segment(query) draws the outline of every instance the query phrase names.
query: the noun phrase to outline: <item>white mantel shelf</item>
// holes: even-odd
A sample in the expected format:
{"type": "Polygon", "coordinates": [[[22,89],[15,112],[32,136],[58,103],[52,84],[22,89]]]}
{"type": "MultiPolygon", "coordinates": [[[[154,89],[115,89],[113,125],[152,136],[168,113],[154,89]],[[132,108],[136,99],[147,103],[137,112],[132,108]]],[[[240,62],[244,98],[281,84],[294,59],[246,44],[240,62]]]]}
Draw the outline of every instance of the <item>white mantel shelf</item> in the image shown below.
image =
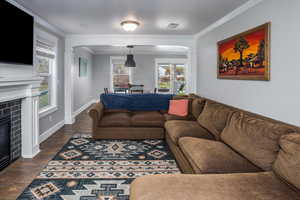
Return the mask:
{"type": "Polygon", "coordinates": [[[27,85],[31,83],[37,82],[38,83],[42,81],[42,78],[37,76],[33,77],[0,77],[0,87],[19,85],[27,85]]]}
{"type": "Polygon", "coordinates": [[[21,99],[30,96],[37,96],[39,95],[39,91],[37,89],[41,83],[42,79],[41,77],[8,77],[2,78],[0,76],[0,102],[8,101],[16,99],[21,99]]]}
{"type": "Polygon", "coordinates": [[[0,102],[11,101],[11,100],[22,99],[22,103],[21,107],[22,113],[21,122],[22,131],[21,129],[22,141],[22,158],[32,158],[40,152],[39,145],[39,95],[40,93],[39,88],[42,78],[36,76],[34,77],[0,77],[0,102]]]}

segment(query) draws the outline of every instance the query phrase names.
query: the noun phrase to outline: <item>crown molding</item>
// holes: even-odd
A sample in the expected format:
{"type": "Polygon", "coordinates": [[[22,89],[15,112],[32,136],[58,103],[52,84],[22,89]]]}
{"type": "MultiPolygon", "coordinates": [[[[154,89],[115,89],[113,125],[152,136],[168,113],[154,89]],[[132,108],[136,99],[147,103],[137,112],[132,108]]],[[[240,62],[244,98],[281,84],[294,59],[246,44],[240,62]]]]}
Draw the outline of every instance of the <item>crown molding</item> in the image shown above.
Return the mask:
{"type": "Polygon", "coordinates": [[[105,45],[112,46],[117,46],[138,45],[170,45],[181,46],[190,48],[195,42],[194,35],[125,35],[103,34],[79,35],[71,35],[67,35],[65,39],[66,45],[66,49],[70,50],[75,47],[88,46],[101,46],[105,45]]]}
{"type": "Polygon", "coordinates": [[[66,37],[70,39],[87,38],[100,38],[98,37],[105,38],[114,38],[118,39],[123,38],[129,39],[133,38],[142,39],[146,38],[147,39],[175,39],[184,40],[188,40],[192,41],[194,38],[194,36],[192,35],[160,35],[142,34],[67,34],[66,37]]]}
{"type": "Polygon", "coordinates": [[[86,46],[82,47],[77,47],[83,49],[92,54],[93,55],[97,55],[97,52],[96,52],[90,48],[88,47],[84,47],[86,46]]]}
{"type": "MultiPolygon", "coordinates": [[[[183,52],[171,51],[167,52],[159,51],[149,51],[143,50],[145,51],[133,51],[132,53],[135,55],[172,55],[185,56],[189,53],[187,52],[183,52]]],[[[115,51],[111,50],[113,51],[95,51],[95,54],[93,55],[124,55],[128,53],[125,51],[115,51]]]]}
{"type": "Polygon", "coordinates": [[[5,0],[20,9],[34,17],[34,21],[41,26],[46,28],[58,35],[62,37],[65,37],[66,35],[64,32],[55,26],[51,24],[34,13],[30,10],[26,8],[22,5],[14,0],[5,0]]]}
{"type": "Polygon", "coordinates": [[[214,23],[209,26],[193,36],[195,37],[193,38],[197,39],[205,35],[215,29],[229,21],[233,19],[239,15],[245,12],[251,8],[255,6],[265,0],[249,0],[249,1],[231,12],[220,19],[214,23]]]}

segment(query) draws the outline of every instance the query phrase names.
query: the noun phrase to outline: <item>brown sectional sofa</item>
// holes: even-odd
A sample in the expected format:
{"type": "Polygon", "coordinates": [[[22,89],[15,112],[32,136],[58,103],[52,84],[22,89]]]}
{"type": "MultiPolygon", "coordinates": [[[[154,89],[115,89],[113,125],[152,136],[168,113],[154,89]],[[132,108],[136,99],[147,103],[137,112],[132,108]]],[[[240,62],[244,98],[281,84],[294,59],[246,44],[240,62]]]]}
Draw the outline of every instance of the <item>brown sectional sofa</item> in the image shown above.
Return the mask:
{"type": "MultiPolygon", "coordinates": [[[[167,111],[162,110],[160,111],[141,111],[133,112],[126,110],[113,110],[105,109],[103,104],[100,102],[93,105],[89,111],[89,114],[92,119],[93,129],[92,127],[93,138],[100,139],[144,139],[149,138],[156,139],[160,139],[165,137],[165,132],[164,125],[166,120],[196,120],[191,113],[186,117],[180,117],[172,115],[167,114],[167,111]]],[[[181,96],[174,96],[174,99],[188,98],[181,96]]],[[[192,103],[191,98],[189,103],[192,103]]]]}
{"type": "Polygon", "coordinates": [[[158,111],[140,112],[132,112],[125,110],[108,110],[104,108],[103,104],[100,102],[93,105],[91,109],[89,110],[89,114],[93,121],[92,123],[93,128],[92,132],[93,134],[93,138],[100,139],[134,139],[157,138],[164,138],[164,127],[165,119],[163,113],[158,111]]]}
{"type": "MultiPolygon", "coordinates": [[[[223,148],[222,153],[229,152],[227,157],[232,158],[239,156],[241,159],[245,159],[248,163],[241,172],[247,172],[247,166],[252,173],[254,167],[250,167],[253,163],[259,171],[268,170],[272,167],[260,164],[256,154],[263,154],[262,160],[268,160],[265,162],[274,162],[276,156],[279,149],[278,143],[280,136],[294,132],[300,132],[300,128],[262,116],[235,108],[230,106],[197,96],[193,95],[194,101],[205,102],[205,107],[199,107],[194,106],[193,109],[197,109],[199,115],[195,117],[197,121],[173,120],[165,122],[166,135],[166,139],[183,173],[199,173],[199,167],[195,166],[195,163],[203,162],[198,160],[203,158],[203,155],[197,154],[191,155],[191,152],[186,149],[193,145],[200,151],[203,146],[212,146],[210,150],[217,148],[216,154],[222,158],[219,153],[223,148]],[[271,151],[264,151],[263,147],[269,148],[271,151]],[[188,140],[183,137],[193,137],[188,140]],[[204,138],[206,145],[200,145],[200,143],[204,143],[204,138]],[[254,154],[249,152],[258,152],[254,154]],[[233,156],[233,152],[237,155],[233,156]]],[[[208,152],[212,155],[209,157],[215,157],[212,152],[208,152]]],[[[232,168],[233,172],[239,172],[234,168],[232,168]]],[[[228,162],[223,164],[228,167],[229,159],[228,162]]],[[[237,165],[237,169],[242,166],[237,165]]],[[[204,169],[203,173],[207,173],[204,169]]],[[[230,162],[231,165],[235,162],[230,162]]],[[[230,173],[230,170],[226,172],[230,173]]]]}
{"type": "Polygon", "coordinates": [[[300,128],[229,106],[207,99],[191,95],[192,102],[191,106],[193,115],[196,120],[192,121],[184,120],[170,120],[165,123],[166,139],[182,171],[189,174],[175,175],[163,175],[147,176],[136,179],[131,186],[131,200],[148,200],[152,199],[163,200],[179,199],[198,200],[240,200],[244,199],[275,200],[291,200],[300,199],[300,128]]]}
{"type": "Polygon", "coordinates": [[[278,178],[277,175],[272,172],[260,172],[262,173],[220,174],[198,175],[191,175],[187,174],[181,175],[154,175],[146,176],[136,179],[131,185],[130,200],[299,200],[299,193],[298,193],[278,178]]]}

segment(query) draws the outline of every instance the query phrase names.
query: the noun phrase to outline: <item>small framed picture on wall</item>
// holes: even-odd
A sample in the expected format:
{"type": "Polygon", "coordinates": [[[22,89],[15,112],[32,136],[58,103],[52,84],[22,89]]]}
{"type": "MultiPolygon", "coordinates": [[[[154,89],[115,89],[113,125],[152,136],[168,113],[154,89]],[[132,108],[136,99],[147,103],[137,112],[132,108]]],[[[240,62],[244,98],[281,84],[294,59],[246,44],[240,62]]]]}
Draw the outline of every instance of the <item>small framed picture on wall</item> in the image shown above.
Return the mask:
{"type": "Polygon", "coordinates": [[[79,77],[86,77],[87,75],[88,63],[88,59],[81,57],[79,57],[79,77]]]}

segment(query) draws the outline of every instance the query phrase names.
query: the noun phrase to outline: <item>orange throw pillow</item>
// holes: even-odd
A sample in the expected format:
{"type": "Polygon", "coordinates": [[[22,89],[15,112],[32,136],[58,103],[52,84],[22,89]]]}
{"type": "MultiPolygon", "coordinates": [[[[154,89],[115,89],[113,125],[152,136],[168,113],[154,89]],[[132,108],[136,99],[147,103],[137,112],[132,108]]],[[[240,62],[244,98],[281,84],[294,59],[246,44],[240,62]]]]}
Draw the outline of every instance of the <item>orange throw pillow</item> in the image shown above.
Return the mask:
{"type": "Polygon", "coordinates": [[[168,114],[173,115],[184,117],[188,115],[188,106],[189,102],[188,99],[182,99],[180,100],[170,100],[169,107],[169,109],[168,114]]]}

